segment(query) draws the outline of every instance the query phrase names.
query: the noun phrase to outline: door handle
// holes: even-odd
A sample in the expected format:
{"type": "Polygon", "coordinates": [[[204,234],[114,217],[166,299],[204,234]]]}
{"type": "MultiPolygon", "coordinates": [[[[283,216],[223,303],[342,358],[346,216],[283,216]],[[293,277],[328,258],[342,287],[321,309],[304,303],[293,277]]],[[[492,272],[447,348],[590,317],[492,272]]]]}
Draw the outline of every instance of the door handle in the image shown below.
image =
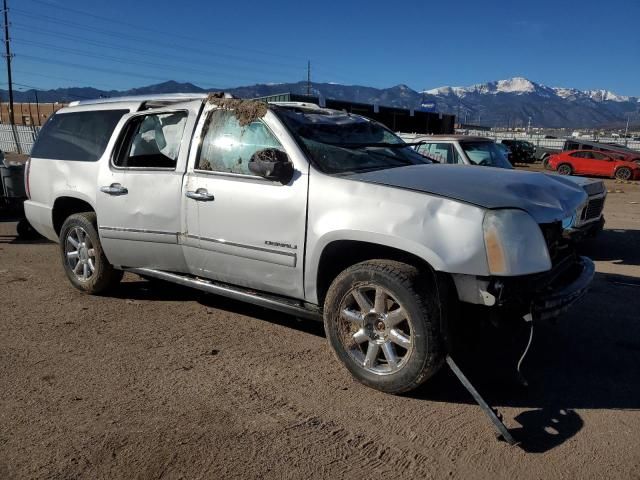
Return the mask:
{"type": "Polygon", "coordinates": [[[124,195],[128,193],[128,188],[124,187],[119,183],[112,183],[112,184],[108,186],[104,186],[100,187],[100,191],[107,194],[112,195],[124,195]]]}
{"type": "Polygon", "coordinates": [[[187,191],[185,194],[187,197],[198,201],[214,201],[214,195],[209,193],[205,188],[199,188],[194,191],[187,191]]]}

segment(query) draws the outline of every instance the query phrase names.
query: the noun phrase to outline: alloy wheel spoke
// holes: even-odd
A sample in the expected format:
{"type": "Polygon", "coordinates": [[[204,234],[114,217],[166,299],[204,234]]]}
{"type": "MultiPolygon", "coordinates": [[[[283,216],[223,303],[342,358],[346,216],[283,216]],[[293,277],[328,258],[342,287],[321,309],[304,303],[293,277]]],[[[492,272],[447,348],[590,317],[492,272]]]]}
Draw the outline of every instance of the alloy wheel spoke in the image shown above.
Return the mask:
{"type": "Polygon", "coordinates": [[[375,295],[374,309],[376,313],[381,314],[386,313],[386,305],[387,295],[382,288],[376,288],[375,295]]]}
{"type": "Polygon", "coordinates": [[[386,322],[389,327],[394,327],[404,320],[406,319],[406,313],[402,307],[398,307],[398,308],[388,313],[386,318],[386,322]]]}
{"type": "Polygon", "coordinates": [[[365,328],[360,328],[357,332],[353,334],[352,338],[356,343],[360,344],[370,339],[369,338],[369,337],[364,329],[365,328]]]}
{"type": "Polygon", "coordinates": [[[394,343],[406,349],[408,349],[411,344],[410,337],[403,332],[397,329],[392,329],[389,333],[389,339],[394,343]]]}
{"type": "Polygon", "coordinates": [[[371,303],[367,297],[363,294],[361,290],[356,289],[352,291],[352,295],[362,312],[367,313],[371,311],[373,307],[371,303]]]}
{"type": "Polygon", "coordinates": [[[89,267],[87,263],[84,263],[83,266],[83,270],[82,275],[83,279],[87,279],[89,275],[89,267]]]}
{"type": "Polygon", "coordinates": [[[66,253],[68,259],[77,259],[79,255],[79,253],[76,249],[75,251],[70,251],[66,253]]]}
{"type": "Polygon", "coordinates": [[[84,264],[80,261],[77,261],[77,262],[73,268],[74,273],[80,276],[81,268],[83,265],[84,264]]]}
{"type": "Polygon", "coordinates": [[[94,263],[92,259],[89,259],[87,262],[87,263],[89,267],[90,272],[92,273],[96,270],[95,269],[94,263]]]}
{"type": "Polygon", "coordinates": [[[392,369],[396,368],[398,364],[398,360],[393,344],[390,342],[386,342],[382,345],[382,349],[385,357],[390,368],[392,369]]]}
{"type": "Polygon", "coordinates": [[[67,240],[73,247],[77,249],[79,245],[79,242],[70,235],[67,238],[67,240]]]}
{"type": "Polygon", "coordinates": [[[340,312],[343,319],[356,324],[361,327],[363,323],[363,313],[348,309],[344,309],[340,312]]]}
{"type": "Polygon", "coordinates": [[[370,368],[375,366],[376,360],[379,352],[380,346],[376,343],[369,341],[367,351],[364,362],[364,367],[368,367],[370,368]]]}

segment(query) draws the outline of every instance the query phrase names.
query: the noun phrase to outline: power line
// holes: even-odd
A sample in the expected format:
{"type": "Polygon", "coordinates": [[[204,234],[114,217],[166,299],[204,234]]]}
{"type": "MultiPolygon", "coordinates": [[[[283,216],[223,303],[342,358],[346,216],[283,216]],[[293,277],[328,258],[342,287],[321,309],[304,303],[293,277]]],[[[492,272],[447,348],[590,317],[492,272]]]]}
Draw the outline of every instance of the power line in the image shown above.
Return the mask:
{"type": "MultiPolygon", "coordinates": [[[[150,40],[149,37],[134,35],[127,33],[116,32],[95,27],[89,27],[84,24],[41,14],[36,15],[24,10],[13,8],[14,14],[27,17],[42,22],[47,21],[47,23],[52,22],[82,30],[87,31],[93,34],[98,34],[118,38],[118,39],[127,38],[135,41],[171,49],[181,52],[188,51],[205,55],[212,55],[219,56],[231,59],[238,59],[255,63],[265,63],[265,60],[253,59],[247,59],[239,56],[220,53],[212,53],[211,50],[205,50],[197,48],[192,45],[179,44],[175,42],[163,42],[156,39],[150,40]]],[[[291,67],[292,64],[284,64],[272,62],[267,62],[267,64],[291,67]]],[[[206,43],[201,40],[197,40],[198,44],[206,43]]],[[[161,33],[166,36],[166,31],[161,33]]]]}
{"type": "MultiPolygon", "coordinates": [[[[16,44],[34,45],[47,50],[51,50],[69,53],[69,54],[104,60],[136,66],[141,65],[158,68],[165,70],[169,70],[178,68],[182,71],[191,72],[209,76],[219,74],[221,70],[216,69],[215,73],[199,69],[181,66],[177,67],[173,65],[163,64],[136,59],[128,59],[78,49],[60,46],[27,40],[19,39],[13,39],[16,44]]],[[[245,77],[253,80],[256,77],[228,72],[223,72],[238,77],[245,77]]]]}
{"type": "MultiPolygon", "coordinates": [[[[97,19],[110,22],[139,30],[166,35],[166,31],[159,30],[146,27],[140,25],[122,21],[73,8],[62,6],[58,4],[49,2],[42,0],[30,0],[33,2],[48,6],[53,9],[67,11],[91,17],[97,19]]],[[[216,45],[237,50],[243,50],[249,52],[258,54],[298,60],[303,60],[305,58],[291,55],[286,55],[258,50],[241,48],[227,44],[216,42],[212,42],[207,38],[208,44],[216,45]]],[[[173,36],[196,42],[203,42],[203,40],[194,37],[178,34],[172,31],[173,36]]]]}
{"type": "MultiPolygon", "coordinates": [[[[197,58],[193,60],[180,60],[184,63],[192,63],[195,61],[199,63],[203,62],[203,54],[195,53],[188,50],[186,51],[182,50],[180,56],[167,54],[166,51],[157,51],[142,49],[128,45],[118,44],[95,40],[80,36],[63,33],[45,29],[38,29],[29,27],[20,23],[12,22],[12,27],[15,29],[28,32],[32,34],[49,37],[54,37],[67,40],[78,41],[100,47],[121,49],[125,49],[129,52],[161,58],[171,58],[184,59],[185,55],[195,55],[197,58]]],[[[235,61],[253,64],[260,63],[267,65],[274,66],[280,65],[267,62],[255,61],[232,57],[227,55],[208,52],[205,56],[210,57],[218,57],[227,59],[230,57],[235,61]]],[[[299,71],[301,67],[297,65],[282,66],[288,69],[299,71]]],[[[256,71],[267,71],[263,69],[255,68],[256,71]]]]}

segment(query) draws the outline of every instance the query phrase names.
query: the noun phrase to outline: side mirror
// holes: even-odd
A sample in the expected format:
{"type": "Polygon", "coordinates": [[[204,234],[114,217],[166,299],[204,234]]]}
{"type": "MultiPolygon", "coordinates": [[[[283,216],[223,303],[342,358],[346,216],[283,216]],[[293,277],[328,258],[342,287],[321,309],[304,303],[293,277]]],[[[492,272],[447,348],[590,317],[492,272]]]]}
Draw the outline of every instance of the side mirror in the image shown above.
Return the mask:
{"type": "Polygon", "coordinates": [[[293,177],[294,171],[293,165],[284,151],[274,148],[268,148],[255,152],[252,156],[248,164],[249,170],[254,174],[269,180],[277,181],[285,185],[289,183],[293,177]]]}

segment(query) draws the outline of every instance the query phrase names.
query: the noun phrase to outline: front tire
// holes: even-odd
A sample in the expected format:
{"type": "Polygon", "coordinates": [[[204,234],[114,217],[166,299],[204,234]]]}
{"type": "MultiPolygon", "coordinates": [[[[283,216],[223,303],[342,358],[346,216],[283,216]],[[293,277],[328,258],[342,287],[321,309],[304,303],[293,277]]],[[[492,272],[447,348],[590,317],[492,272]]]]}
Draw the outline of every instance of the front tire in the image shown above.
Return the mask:
{"type": "Polygon", "coordinates": [[[380,260],[371,260],[356,264],[343,271],[332,283],[327,293],[324,305],[324,321],[327,338],[336,356],[356,379],[368,386],[389,393],[403,393],[414,389],[437,372],[443,363],[444,347],[440,314],[441,310],[436,280],[431,272],[422,272],[413,266],[396,261],[380,260]]]}
{"type": "Polygon", "coordinates": [[[73,286],[86,293],[94,295],[102,293],[120,282],[124,273],[114,268],[108,261],[103,251],[97,230],[96,214],[92,212],[85,212],[69,216],[62,226],[60,234],[60,250],[63,266],[66,274],[73,286]]]}

